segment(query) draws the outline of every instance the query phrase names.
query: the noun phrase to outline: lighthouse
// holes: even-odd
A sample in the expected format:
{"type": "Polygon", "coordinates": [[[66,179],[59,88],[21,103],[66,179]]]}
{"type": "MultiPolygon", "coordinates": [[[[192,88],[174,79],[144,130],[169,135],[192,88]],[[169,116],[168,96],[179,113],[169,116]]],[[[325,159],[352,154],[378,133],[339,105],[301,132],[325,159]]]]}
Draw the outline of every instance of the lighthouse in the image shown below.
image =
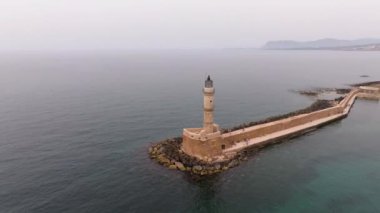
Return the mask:
{"type": "Polygon", "coordinates": [[[205,82],[203,89],[203,127],[197,128],[184,128],[183,130],[182,145],[181,150],[189,155],[205,160],[209,161],[211,159],[222,155],[222,151],[226,146],[223,142],[222,134],[218,125],[214,123],[214,97],[215,91],[212,79],[208,76],[205,82]]]}
{"type": "Polygon", "coordinates": [[[214,117],[214,96],[215,90],[213,86],[213,81],[211,80],[210,76],[208,76],[205,82],[205,84],[203,90],[204,101],[203,106],[203,115],[204,113],[203,120],[203,128],[205,131],[205,133],[210,133],[214,132],[214,121],[213,123],[214,117]]]}

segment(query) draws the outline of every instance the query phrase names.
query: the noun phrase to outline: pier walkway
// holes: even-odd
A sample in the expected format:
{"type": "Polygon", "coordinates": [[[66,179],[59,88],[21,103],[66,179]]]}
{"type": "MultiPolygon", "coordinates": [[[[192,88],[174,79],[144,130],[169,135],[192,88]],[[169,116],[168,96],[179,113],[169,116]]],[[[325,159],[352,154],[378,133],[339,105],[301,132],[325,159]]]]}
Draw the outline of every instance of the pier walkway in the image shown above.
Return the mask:
{"type": "MultiPolygon", "coordinates": [[[[227,149],[223,150],[223,153],[227,155],[234,155],[236,152],[249,147],[261,146],[272,141],[299,134],[308,132],[313,130],[318,127],[336,120],[342,119],[348,115],[357,97],[361,94],[359,89],[354,89],[336,106],[331,108],[340,108],[339,112],[329,116],[303,123],[303,124],[288,128],[268,134],[256,137],[239,142],[236,143],[232,146],[227,149]]],[[[235,131],[230,133],[225,133],[226,137],[234,135],[244,134],[245,131],[254,131],[254,129],[258,129],[263,126],[267,127],[273,125],[273,126],[278,125],[278,123],[283,121],[275,121],[273,122],[259,125],[240,130],[235,131]]],[[[304,115],[298,115],[298,117],[302,116],[306,117],[310,115],[306,114],[304,115]]]]}

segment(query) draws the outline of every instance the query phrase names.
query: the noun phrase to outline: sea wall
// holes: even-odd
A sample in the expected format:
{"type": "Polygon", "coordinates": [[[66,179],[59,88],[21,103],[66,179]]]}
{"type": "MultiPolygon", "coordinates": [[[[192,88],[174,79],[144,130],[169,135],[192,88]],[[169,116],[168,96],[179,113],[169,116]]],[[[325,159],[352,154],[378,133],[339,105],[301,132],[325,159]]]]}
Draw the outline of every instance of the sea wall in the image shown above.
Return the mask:
{"type": "Polygon", "coordinates": [[[183,136],[182,149],[188,155],[197,157],[197,158],[206,160],[211,159],[216,156],[220,156],[222,153],[221,145],[223,140],[220,134],[216,137],[210,138],[204,141],[189,137],[188,136],[184,134],[183,136]]]}
{"type": "Polygon", "coordinates": [[[346,108],[354,97],[355,99],[356,97],[360,92],[360,90],[358,89],[354,89],[339,103],[339,107],[340,106],[344,108],[346,108]]]}
{"type": "Polygon", "coordinates": [[[307,114],[304,114],[285,119],[269,123],[251,127],[240,130],[234,132],[223,134],[223,139],[226,144],[226,148],[229,148],[237,142],[242,142],[240,141],[248,140],[252,138],[264,136],[273,133],[287,129],[307,123],[319,119],[327,117],[338,114],[343,112],[343,107],[339,106],[326,109],[307,114]]]}
{"type": "Polygon", "coordinates": [[[253,138],[260,137],[274,133],[302,125],[311,122],[321,119],[330,117],[341,114],[344,117],[344,110],[349,107],[350,101],[358,95],[359,91],[357,90],[353,90],[336,106],[321,110],[309,113],[303,114],[280,120],[268,123],[258,125],[238,130],[228,133],[223,134],[222,137],[223,138],[222,142],[225,148],[227,149],[233,146],[237,143],[241,142],[246,141],[253,138]]]}
{"type": "Polygon", "coordinates": [[[219,161],[229,157],[224,155],[224,151],[236,146],[236,144],[247,142],[251,139],[261,137],[293,128],[297,127],[301,127],[306,124],[322,119],[326,118],[328,119],[338,115],[345,116],[345,108],[350,108],[349,104],[352,99],[356,97],[359,92],[359,89],[354,89],[344,97],[339,103],[327,108],[323,108],[319,110],[313,110],[314,108],[318,109],[319,107],[327,105],[327,103],[314,104],[310,107],[300,110],[300,114],[296,113],[289,117],[285,116],[284,118],[259,124],[251,126],[243,126],[237,130],[225,133],[221,135],[219,131],[214,134],[208,134],[207,137],[200,134],[202,128],[192,128],[184,129],[183,134],[182,150],[187,154],[206,161],[219,161]]]}
{"type": "Polygon", "coordinates": [[[171,169],[176,169],[189,172],[194,175],[210,175],[215,174],[236,166],[242,161],[246,160],[248,154],[256,151],[272,143],[277,143],[289,138],[299,136],[311,130],[347,116],[351,109],[357,97],[363,95],[363,92],[357,89],[354,89],[348,94],[335,106],[315,111],[308,113],[298,114],[294,116],[270,122],[248,127],[227,133],[216,135],[210,138],[203,138],[200,140],[196,137],[201,129],[197,128],[186,129],[182,138],[175,138],[160,142],[151,146],[149,151],[150,157],[163,165],[171,169]]]}

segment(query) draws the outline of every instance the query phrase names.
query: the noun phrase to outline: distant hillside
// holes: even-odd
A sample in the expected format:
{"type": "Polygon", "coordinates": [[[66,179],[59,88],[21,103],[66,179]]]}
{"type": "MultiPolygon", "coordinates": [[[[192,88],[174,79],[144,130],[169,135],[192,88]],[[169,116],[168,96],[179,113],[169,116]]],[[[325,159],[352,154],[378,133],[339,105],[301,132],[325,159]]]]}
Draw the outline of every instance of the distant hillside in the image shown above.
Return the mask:
{"type": "Polygon", "coordinates": [[[335,48],[331,48],[333,51],[333,49],[338,50],[356,51],[380,51],[380,45],[379,43],[377,44],[360,45],[356,46],[341,47],[335,48]]]}
{"type": "Polygon", "coordinates": [[[350,40],[328,39],[321,39],[321,40],[301,42],[295,41],[286,40],[280,41],[273,41],[267,42],[262,49],[283,50],[309,49],[330,49],[353,50],[379,50],[380,44],[380,39],[366,39],[350,40]]]}

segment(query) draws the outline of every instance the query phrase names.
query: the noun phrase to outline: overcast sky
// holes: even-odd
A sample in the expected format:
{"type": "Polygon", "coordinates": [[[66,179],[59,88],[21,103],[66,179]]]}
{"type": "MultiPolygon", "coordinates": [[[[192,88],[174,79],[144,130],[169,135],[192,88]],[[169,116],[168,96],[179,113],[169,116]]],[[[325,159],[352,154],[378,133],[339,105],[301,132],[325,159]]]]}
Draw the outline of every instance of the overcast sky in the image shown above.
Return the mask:
{"type": "Polygon", "coordinates": [[[269,40],[281,40],[285,39],[308,40],[330,37],[346,39],[353,39],[367,37],[380,38],[380,0],[0,0],[0,48],[4,50],[31,49],[118,49],[163,48],[222,48],[245,47],[259,47],[269,40]]]}

